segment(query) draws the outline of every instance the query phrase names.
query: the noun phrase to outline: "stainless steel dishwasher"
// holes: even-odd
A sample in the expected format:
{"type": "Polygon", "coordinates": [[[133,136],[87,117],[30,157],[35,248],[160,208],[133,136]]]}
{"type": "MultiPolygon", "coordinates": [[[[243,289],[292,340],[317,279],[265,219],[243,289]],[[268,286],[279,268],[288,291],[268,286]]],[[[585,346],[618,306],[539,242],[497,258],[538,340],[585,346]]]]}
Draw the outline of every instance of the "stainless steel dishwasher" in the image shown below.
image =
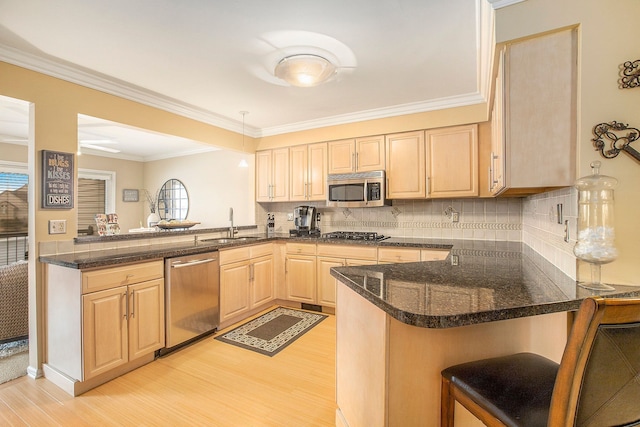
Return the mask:
{"type": "Polygon", "coordinates": [[[165,259],[165,296],[166,348],[160,352],[165,353],[180,345],[200,336],[214,331],[219,326],[219,260],[218,251],[175,258],[165,259]]]}

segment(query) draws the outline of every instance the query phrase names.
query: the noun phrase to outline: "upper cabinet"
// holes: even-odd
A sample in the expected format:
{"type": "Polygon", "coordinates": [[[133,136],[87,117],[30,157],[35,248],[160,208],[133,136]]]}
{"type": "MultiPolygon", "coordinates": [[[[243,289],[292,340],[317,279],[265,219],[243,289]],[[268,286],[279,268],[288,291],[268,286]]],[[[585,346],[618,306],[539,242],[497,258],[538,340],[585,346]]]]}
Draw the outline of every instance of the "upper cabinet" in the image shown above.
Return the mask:
{"type": "Polygon", "coordinates": [[[290,172],[290,184],[289,201],[321,201],[326,200],[326,196],[327,186],[326,182],[328,166],[327,165],[327,143],[318,143],[314,144],[297,146],[290,148],[290,156],[289,160],[290,172]]]}
{"type": "Polygon", "coordinates": [[[328,142],[328,173],[332,174],[384,170],[385,166],[385,137],[381,135],[375,136],[328,142]]]}
{"type": "Polygon", "coordinates": [[[469,125],[429,130],[425,132],[426,153],[427,197],[436,198],[470,197],[479,195],[478,186],[478,125],[469,125]]]}
{"type": "Polygon", "coordinates": [[[392,199],[408,199],[423,198],[426,196],[425,185],[426,181],[424,131],[418,131],[398,134],[386,135],[386,167],[387,189],[387,198],[392,199]]]}
{"type": "Polygon", "coordinates": [[[283,148],[256,152],[256,202],[266,202],[289,201],[289,148],[283,148]]]}
{"type": "Polygon", "coordinates": [[[465,197],[478,196],[478,149],[477,124],[428,130],[387,135],[386,143],[387,153],[386,171],[387,181],[387,198],[394,199],[465,197]]]}
{"type": "Polygon", "coordinates": [[[509,44],[502,52],[502,68],[499,72],[492,120],[494,128],[493,143],[489,173],[492,194],[533,194],[549,188],[571,186],[575,180],[576,148],[577,39],[575,29],[569,29],[509,44]]]}

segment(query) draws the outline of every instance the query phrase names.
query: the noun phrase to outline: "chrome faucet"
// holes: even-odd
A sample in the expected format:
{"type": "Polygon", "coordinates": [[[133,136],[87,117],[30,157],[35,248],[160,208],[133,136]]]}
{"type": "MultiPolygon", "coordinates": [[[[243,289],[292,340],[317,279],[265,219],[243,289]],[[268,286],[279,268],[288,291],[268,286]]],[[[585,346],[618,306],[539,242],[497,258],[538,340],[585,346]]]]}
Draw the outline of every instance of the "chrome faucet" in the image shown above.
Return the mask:
{"type": "Polygon", "coordinates": [[[239,233],[238,232],[237,228],[234,227],[234,214],[233,209],[231,206],[229,213],[229,219],[231,223],[231,224],[228,231],[228,236],[229,238],[233,238],[235,234],[239,233]]]}

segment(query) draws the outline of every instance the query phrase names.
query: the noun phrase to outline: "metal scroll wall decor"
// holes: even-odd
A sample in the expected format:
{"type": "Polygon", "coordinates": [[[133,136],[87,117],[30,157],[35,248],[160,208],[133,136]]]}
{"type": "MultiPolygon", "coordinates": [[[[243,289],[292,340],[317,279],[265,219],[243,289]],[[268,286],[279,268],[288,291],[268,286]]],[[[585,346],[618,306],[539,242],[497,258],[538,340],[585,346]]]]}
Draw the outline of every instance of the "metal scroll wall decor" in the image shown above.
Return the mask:
{"type": "Polygon", "coordinates": [[[597,151],[600,151],[603,157],[610,159],[616,157],[622,150],[630,155],[635,159],[640,162],[640,153],[629,145],[639,139],[640,131],[636,128],[630,127],[626,124],[613,121],[608,123],[600,123],[593,128],[594,139],[592,140],[597,151]]]}
{"type": "Polygon", "coordinates": [[[626,61],[621,67],[621,71],[620,88],[631,88],[640,87],[640,60],[633,61],[626,61]]]}

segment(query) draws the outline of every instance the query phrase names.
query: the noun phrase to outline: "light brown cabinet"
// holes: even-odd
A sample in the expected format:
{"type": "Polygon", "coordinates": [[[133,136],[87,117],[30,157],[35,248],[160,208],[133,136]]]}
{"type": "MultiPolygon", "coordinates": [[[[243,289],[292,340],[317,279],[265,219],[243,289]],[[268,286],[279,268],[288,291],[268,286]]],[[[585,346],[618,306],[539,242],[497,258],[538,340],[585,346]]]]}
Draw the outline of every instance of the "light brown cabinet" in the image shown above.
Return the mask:
{"type": "Polygon", "coordinates": [[[577,38],[575,29],[569,29],[520,41],[507,45],[502,54],[502,67],[499,71],[492,120],[494,138],[489,172],[492,176],[491,186],[493,195],[523,195],[537,193],[553,188],[571,186],[576,178],[576,148],[577,38]]]}
{"type": "Polygon", "coordinates": [[[72,395],[80,394],[117,376],[153,360],[155,351],[165,346],[164,297],[164,263],[162,259],[142,263],[88,270],[77,270],[47,263],[46,313],[47,357],[44,367],[46,376],[72,395]]]}
{"type": "Polygon", "coordinates": [[[386,168],[387,190],[387,198],[392,199],[413,199],[426,197],[426,192],[425,188],[426,182],[424,131],[417,131],[404,133],[388,135],[386,137],[386,168]]]}
{"type": "Polygon", "coordinates": [[[451,127],[428,130],[425,132],[426,156],[427,197],[436,198],[470,197],[479,195],[478,178],[478,147],[477,124],[451,127]]]}
{"type": "Polygon", "coordinates": [[[366,137],[328,142],[328,168],[330,174],[348,173],[381,170],[385,169],[385,138],[381,135],[366,137]]]}
{"type": "Polygon", "coordinates": [[[413,262],[436,261],[440,261],[446,259],[449,253],[449,250],[443,249],[431,249],[405,248],[382,247],[378,249],[378,263],[402,263],[413,262]]]}
{"type": "Polygon", "coordinates": [[[330,272],[331,267],[370,265],[376,264],[377,254],[377,248],[373,247],[320,244],[317,247],[317,303],[324,306],[335,307],[336,301],[336,290],[337,282],[330,272]]]}
{"type": "Polygon", "coordinates": [[[286,243],[285,271],[285,277],[286,299],[288,300],[314,304],[316,303],[316,244],[292,243],[286,243]]]}
{"type": "Polygon", "coordinates": [[[268,202],[289,201],[289,148],[283,148],[256,152],[256,202],[268,202]]]}
{"type": "Polygon", "coordinates": [[[273,300],[275,296],[274,281],[274,269],[273,246],[270,242],[269,244],[258,245],[220,251],[220,323],[249,312],[254,308],[273,300]]]}
{"type": "Polygon", "coordinates": [[[327,160],[327,143],[319,143],[299,146],[290,147],[290,162],[289,160],[290,170],[289,174],[290,180],[290,193],[289,197],[290,201],[322,201],[326,200],[327,183],[327,173],[328,169],[327,160]]]}
{"type": "Polygon", "coordinates": [[[90,293],[83,296],[83,320],[84,380],[87,380],[161,348],[164,346],[164,283],[161,278],[132,285],[90,293]]]}
{"type": "Polygon", "coordinates": [[[387,183],[387,199],[445,198],[478,196],[478,148],[477,125],[469,125],[387,135],[387,163],[386,167],[387,183]]]}

